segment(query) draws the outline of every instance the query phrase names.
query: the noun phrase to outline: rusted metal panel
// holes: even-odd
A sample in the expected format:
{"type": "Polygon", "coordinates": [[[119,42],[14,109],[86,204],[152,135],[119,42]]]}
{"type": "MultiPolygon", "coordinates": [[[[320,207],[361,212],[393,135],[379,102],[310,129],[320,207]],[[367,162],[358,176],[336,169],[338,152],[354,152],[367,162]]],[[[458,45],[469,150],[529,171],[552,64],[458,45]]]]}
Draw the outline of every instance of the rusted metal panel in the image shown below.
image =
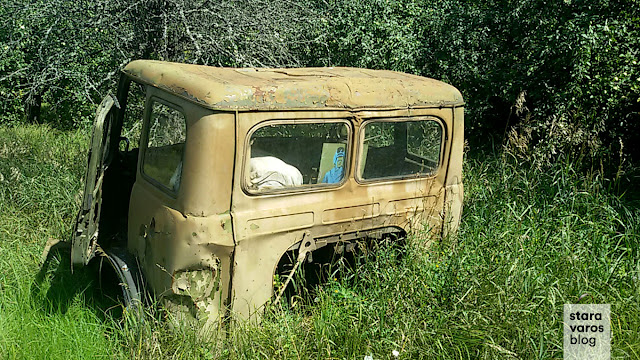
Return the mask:
{"type": "Polygon", "coordinates": [[[464,102],[459,91],[452,86],[436,80],[392,71],[335,67],[330,68],[282,69],[230,68],[218,68],[196,65],[171,63],[147,60],[138,60],[130,63],[124,68],[124,72],[139,81],[145,82],[212,109],[245,111],[251,110],[334,109],[396,109],[422,107],[439,107],[460,105],[464,102]]]}
{"type": "Polygon", "coordinates": [[[377,203],[372,203],[363,205],[351,206],[323,210],[322,215],[322,224],[331,224],[343,222],[349,222],[372,218],[380,215],[380,204],[376,202],[377,203]]]}
{"type": "Polygon", "coordinates": [[[302,212],[304,213],[299,213],[283,215],[277,215],[248,220],[247,225],[251,234],[258,235],[271,234],[277,232],[283,232],[303,229],[311,227],[314,225],[314,212],[302,212]]]}

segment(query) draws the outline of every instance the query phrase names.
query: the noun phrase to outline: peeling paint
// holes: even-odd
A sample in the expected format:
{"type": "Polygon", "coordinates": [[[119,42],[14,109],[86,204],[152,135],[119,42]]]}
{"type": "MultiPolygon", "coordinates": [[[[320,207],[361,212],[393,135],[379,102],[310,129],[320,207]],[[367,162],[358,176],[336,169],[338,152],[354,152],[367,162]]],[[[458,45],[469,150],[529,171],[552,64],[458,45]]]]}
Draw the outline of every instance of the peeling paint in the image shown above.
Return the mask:
{"type": "Polygon", "coordinates": [[[173,292],[178,295],[189,296],[197,303],[203,301],[214,293],[219,287],[219,280],[220,280],[217,268],[208,268],[206,269],[175,271],[172,276],[173,280],[172,287],[173,292]]]}
{"type": "Polygon", "coordinates": [[[231,218],[228,218],[221,222],[221,226],[224,231],[230,234],[232,233],[232,227],[231,218]]]}

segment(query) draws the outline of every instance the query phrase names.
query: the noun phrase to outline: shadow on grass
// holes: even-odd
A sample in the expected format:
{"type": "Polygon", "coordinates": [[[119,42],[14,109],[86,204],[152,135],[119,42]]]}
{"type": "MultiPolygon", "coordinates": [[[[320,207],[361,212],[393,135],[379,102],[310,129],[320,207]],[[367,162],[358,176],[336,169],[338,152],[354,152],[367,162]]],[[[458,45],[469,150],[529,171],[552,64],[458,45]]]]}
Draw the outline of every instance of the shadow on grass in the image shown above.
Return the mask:
{"type": "Polygon", "coordinates": [[[104,266],[99,258],[91,261],[87,266],[81,267],[76,266],[72,269],[71,264],[70,247],[68,243],[61,242],[51,247],[51,248],[31,286],[31,296],[38,303],[42,305],[42,309],[49,314],[57,313],[66,314],[75,302],[81,302],[81,305],[94,313],[102,320],[109,318],[121,319],[123,311],[122,301],[117,281],[115,275],[110,273],[109,266],[104,266]]]}

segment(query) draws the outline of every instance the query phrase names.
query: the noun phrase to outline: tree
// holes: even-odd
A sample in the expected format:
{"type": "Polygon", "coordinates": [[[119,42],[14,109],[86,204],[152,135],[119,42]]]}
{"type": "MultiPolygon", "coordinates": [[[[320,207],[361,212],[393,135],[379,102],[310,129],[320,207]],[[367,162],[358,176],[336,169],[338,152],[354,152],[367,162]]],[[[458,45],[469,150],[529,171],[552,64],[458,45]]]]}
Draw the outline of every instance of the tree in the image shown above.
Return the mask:
{"type": "Polygon", "coordinates": [[[4,15],[0,23],[1,60],[0,95],[3,99],[0,122],[18,121],[47,122],[63,128],[77,127],[82,123],[89,124],[94,108],[106,92],[113,91],[119,69],[133,59],[154,59],[221,66],[302,66],[310,43],[317,41],[321,33],[315,27],[319,18],[299,2],[266,2],[255,0],[231,1],[142,0],[135,3],[123,0],[75,1],[66,0],[38,1],[27,3],[16,0],[7,0],[0,8],[0,14],[4,15]],[[20,103],[28,104],[22,109],[20,103]]]}

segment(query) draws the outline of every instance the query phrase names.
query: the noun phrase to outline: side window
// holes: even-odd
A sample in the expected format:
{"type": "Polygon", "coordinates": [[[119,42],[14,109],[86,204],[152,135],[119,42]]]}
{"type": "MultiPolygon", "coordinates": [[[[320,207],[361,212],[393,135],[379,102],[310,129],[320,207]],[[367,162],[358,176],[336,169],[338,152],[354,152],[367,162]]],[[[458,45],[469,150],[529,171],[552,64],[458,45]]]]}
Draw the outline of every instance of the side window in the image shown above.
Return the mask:
{"type": "Polygon", "coordinates": [[[182,159],[186,137],[186,123],[184,115],[178,110],[159,102],[154,101],[151,107],[148,131],[147,144],[144,156],[143,165],[143,172],[158,183],[174,193],[178,190],[180,184],[182,171],[182,159]]]}
{"type": "Polygon", "coordinates": [[[246,165],[245,186],[252,193],[273,190],[300,187],[311,185],[323,186],[342,183],[347,175],[349,131],[349,125],[345,122],[299,122],[275,123],[260,127],[251,134],[249,141],[249,149],[250,157],[246,165]]]}
{"type": "Polygon", "coordinates": [[[440,162],[440,155],[443,138],[443,130],[439,122],[429,119],[410,121],[372,121],[365,124],[362,131],[362,145],[358,167],[358,178],[364,180],[371,180],[387,178],[400,178],[432,175],[437,169],[440,162]]]}

